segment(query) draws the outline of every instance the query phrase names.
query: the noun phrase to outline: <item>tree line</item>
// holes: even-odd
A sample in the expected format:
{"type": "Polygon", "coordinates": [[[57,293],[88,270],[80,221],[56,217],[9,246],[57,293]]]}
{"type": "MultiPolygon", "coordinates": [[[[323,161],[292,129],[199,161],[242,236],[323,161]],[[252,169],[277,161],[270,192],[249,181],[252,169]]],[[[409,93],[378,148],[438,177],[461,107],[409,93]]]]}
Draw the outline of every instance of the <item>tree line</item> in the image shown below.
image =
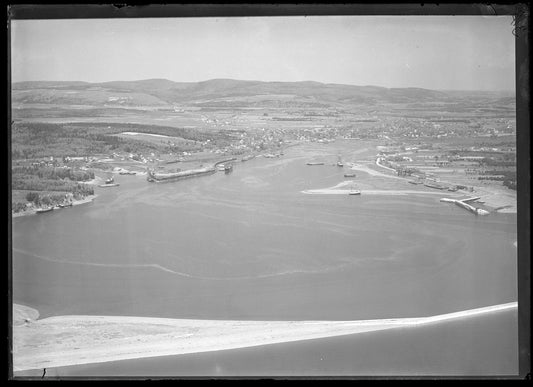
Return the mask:
{"type": "Polygon", "coordinates": [[[95,178],[94,172],[88,171],[76,170],[72,168],[51,167],[47,166],[43,167],[39,166],[16,166],[12,168],[12,174],[32,175],[37,176],[41,179],[56,180],[68,179],[74,181],[87,181],[95,178]]]}
{"type": "Polygon", "coordinates": [[[219,146],[226,145],[234,141],[232,133],[223,131],[208,131],[189,128],[179,128],[160,126],[123,123],[67,123],[63,124],[49,123],[14,123],[12,127],[12,160],[23,159],[34,159],[47,157],[82,156],[110,153],[116,151],[122,151],[130,153],[147,154],[160,151],[169,151],[178,152],[201,148],[196,142],[202,142],[210,140],[212,144],[219,146]],[[156,144],[136,139],[128,139],[115,135],[125,131],[133,131],[141,133],[151,133],[177,137],[190,141],[180,145],[156,144]]]}

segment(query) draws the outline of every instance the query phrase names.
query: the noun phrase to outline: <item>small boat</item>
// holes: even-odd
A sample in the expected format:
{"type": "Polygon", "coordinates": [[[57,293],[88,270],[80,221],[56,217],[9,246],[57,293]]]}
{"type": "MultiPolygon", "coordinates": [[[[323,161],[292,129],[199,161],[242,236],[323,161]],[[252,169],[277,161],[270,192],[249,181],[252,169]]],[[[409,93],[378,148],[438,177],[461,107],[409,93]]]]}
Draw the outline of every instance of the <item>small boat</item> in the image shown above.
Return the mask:
{"type": "Polygon", "coordinates": [[[54,210],[54,207],[50,207],[48,208],[38,209],[37,208],[36,213],[40,214],[41,213],[49,212],[54,210]]]}
{"type": "Polygon", "coordinates": [[[221,164],[217,166],[217,170],[221,171],[225,171],[225,167],[224,164],[221,164]]]}
{"type": "Polygon", "coordinates": [[[324,165],[324,163],[322,162],[309,162],[306,164],[311,166],[315,165],[324,165]]]}
{"type": "Polygon", "coordinates": [[[115,187],[121,185],[117,183],[105,183],[107,184],[102,184],[98,186],[104,188],[109,187],[115,187]]]}
{"type": "Polygon", "coordinates": [[[360,190],[356,190],[353,185],[353,183],[350,190],[348,193],[350,195],[360,195],[361,193],[361,191],[360,190]]]}
{"type": "Polygon", "coordinates": [[[356,174],[354,173],[348,173],[344,174],[344,177],[356,177],[356,174]]]}
{"type": "Polygon", "coordinates": [[[105,180],[105,184],[112,184],[114,182],[114,178],[112,177],[110,178],[105,180]]]}
{"type": "Polygon", "coordinates": [[[232,172],[233,168],[234,167],[230,164],[231,165],[226,165],[224,168],[225,173],[228,174],[232,172]]]}

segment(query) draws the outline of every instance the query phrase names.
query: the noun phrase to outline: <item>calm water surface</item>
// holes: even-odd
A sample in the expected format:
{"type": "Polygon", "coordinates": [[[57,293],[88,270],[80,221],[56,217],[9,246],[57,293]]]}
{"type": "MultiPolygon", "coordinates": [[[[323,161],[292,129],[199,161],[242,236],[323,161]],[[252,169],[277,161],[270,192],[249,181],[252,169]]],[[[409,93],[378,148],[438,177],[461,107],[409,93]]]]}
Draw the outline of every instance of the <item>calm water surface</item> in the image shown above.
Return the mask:
{"type": "MultiPolygon", "coordinates": [[[[355,150],[353,142],[289,148],[280,159],[256,159],[236,164],[234,172],[163,184],[150,184],[140,176],[117,176],[120,188],[97,189],[98,197],[93,203],[40,215],[13,219],[13,301],[39,309],[42,317],[67,314],[123,315],[180,318],[294,320],[346,320],[397,317],[420,317],[509,302],[517,300],[516,259],[516,214],[499,214],[477,217],[455,206],[439,202],[440,196],[369,196],[329,195],[304,195],[301,190],[330,187],[342,181],[345,170],[334,166],[339,151],[347,162],[365,156],[355,150]],[[306,162],[317,156],[327,162],[324,166],[305,166],[306,162]]],[[[509,346],[516,346],[516,330],[503,332],[509,346]]],[[[371,177],[358,171],[356,180],[362,183],[371,177]]],[[[412,185],[400,183],[399,189],[412,189],[412,185]]]]}

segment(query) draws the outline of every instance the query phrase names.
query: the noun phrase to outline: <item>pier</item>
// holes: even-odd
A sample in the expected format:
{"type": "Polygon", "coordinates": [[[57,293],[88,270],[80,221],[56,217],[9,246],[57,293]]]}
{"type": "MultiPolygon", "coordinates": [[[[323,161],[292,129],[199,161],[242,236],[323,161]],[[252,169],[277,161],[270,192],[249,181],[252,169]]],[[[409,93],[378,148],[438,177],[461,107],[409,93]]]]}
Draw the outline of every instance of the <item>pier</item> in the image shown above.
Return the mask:
{"type": "Polygon", "coordinates": [[[460,207],[465,209],[475,214],[476,215],[487,215],[490,213],[489,212],[483,209],[479,208],[477,208],[467,203],[480,199],[480,197],[474,197],[472,198],[468,198],[460,200],[448,198],[443,198],[439,200],[442,202],[450,202],[455,204],[460,207]]]}
{"type": "Polygon", "coordinates": [[[224,160],[223,160],[215,163],[213,167],[216,168],[218,165],[233,161],[235,161],[238,159],[236,158],[232,158],[224,160]]]}
{"type": "Polygon", "coordinates": [[[212,174],[216,172],[218,165],[237,160],[236,158],[232,158],[217,162],[210,167],[204,168],[192,169],[178,172],[170,173],[157,173],[152,170],[147,170],[147,181],[152,182],[166,182],[175,181],[195,177],[212,174]]]}

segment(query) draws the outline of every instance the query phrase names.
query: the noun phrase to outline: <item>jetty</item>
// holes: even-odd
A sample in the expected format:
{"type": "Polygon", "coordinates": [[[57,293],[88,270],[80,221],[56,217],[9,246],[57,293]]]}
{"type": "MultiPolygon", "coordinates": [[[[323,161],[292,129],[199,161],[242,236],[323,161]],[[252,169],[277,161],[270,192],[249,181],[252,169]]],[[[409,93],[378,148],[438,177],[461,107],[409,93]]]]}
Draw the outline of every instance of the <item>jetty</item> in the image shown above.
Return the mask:
{"type": "Polygon", "coordinates": [[[208,168],[203,168],[187,170],[173,173],[157,173],[151,170],[148,170],[147,175],[147,181],[152,182],[162,182],[175,181],[184,179],[194,177],[211,174],[216,172],[216,168],[210,167],[208,168]]]}
{"type": "Polygon", "coordinates": [[[228,162],[237,160],[236,158],[232,158],[217,162],[212,166],[210,167],[193,169],[171,173],[155,172],[149,169],[147,172],[147,181],[156,183],[176,181],[185,179],[190,178],[213,174],[217,171],[218,166],[228,162]]]}
{"type": "Polygon", "coordinates": [[[443,198],[439,200],[442,202],[448,202],[453,203],[460,207],[465,209],[475,214],[476,215],[488,215],[489,211],[479,208],[473,206],[468,203],[473,202],[474,202],[481,198],[479,197],[470,197],[472,198],[460,199],[462,200],[447,198],[443,198]]]}

